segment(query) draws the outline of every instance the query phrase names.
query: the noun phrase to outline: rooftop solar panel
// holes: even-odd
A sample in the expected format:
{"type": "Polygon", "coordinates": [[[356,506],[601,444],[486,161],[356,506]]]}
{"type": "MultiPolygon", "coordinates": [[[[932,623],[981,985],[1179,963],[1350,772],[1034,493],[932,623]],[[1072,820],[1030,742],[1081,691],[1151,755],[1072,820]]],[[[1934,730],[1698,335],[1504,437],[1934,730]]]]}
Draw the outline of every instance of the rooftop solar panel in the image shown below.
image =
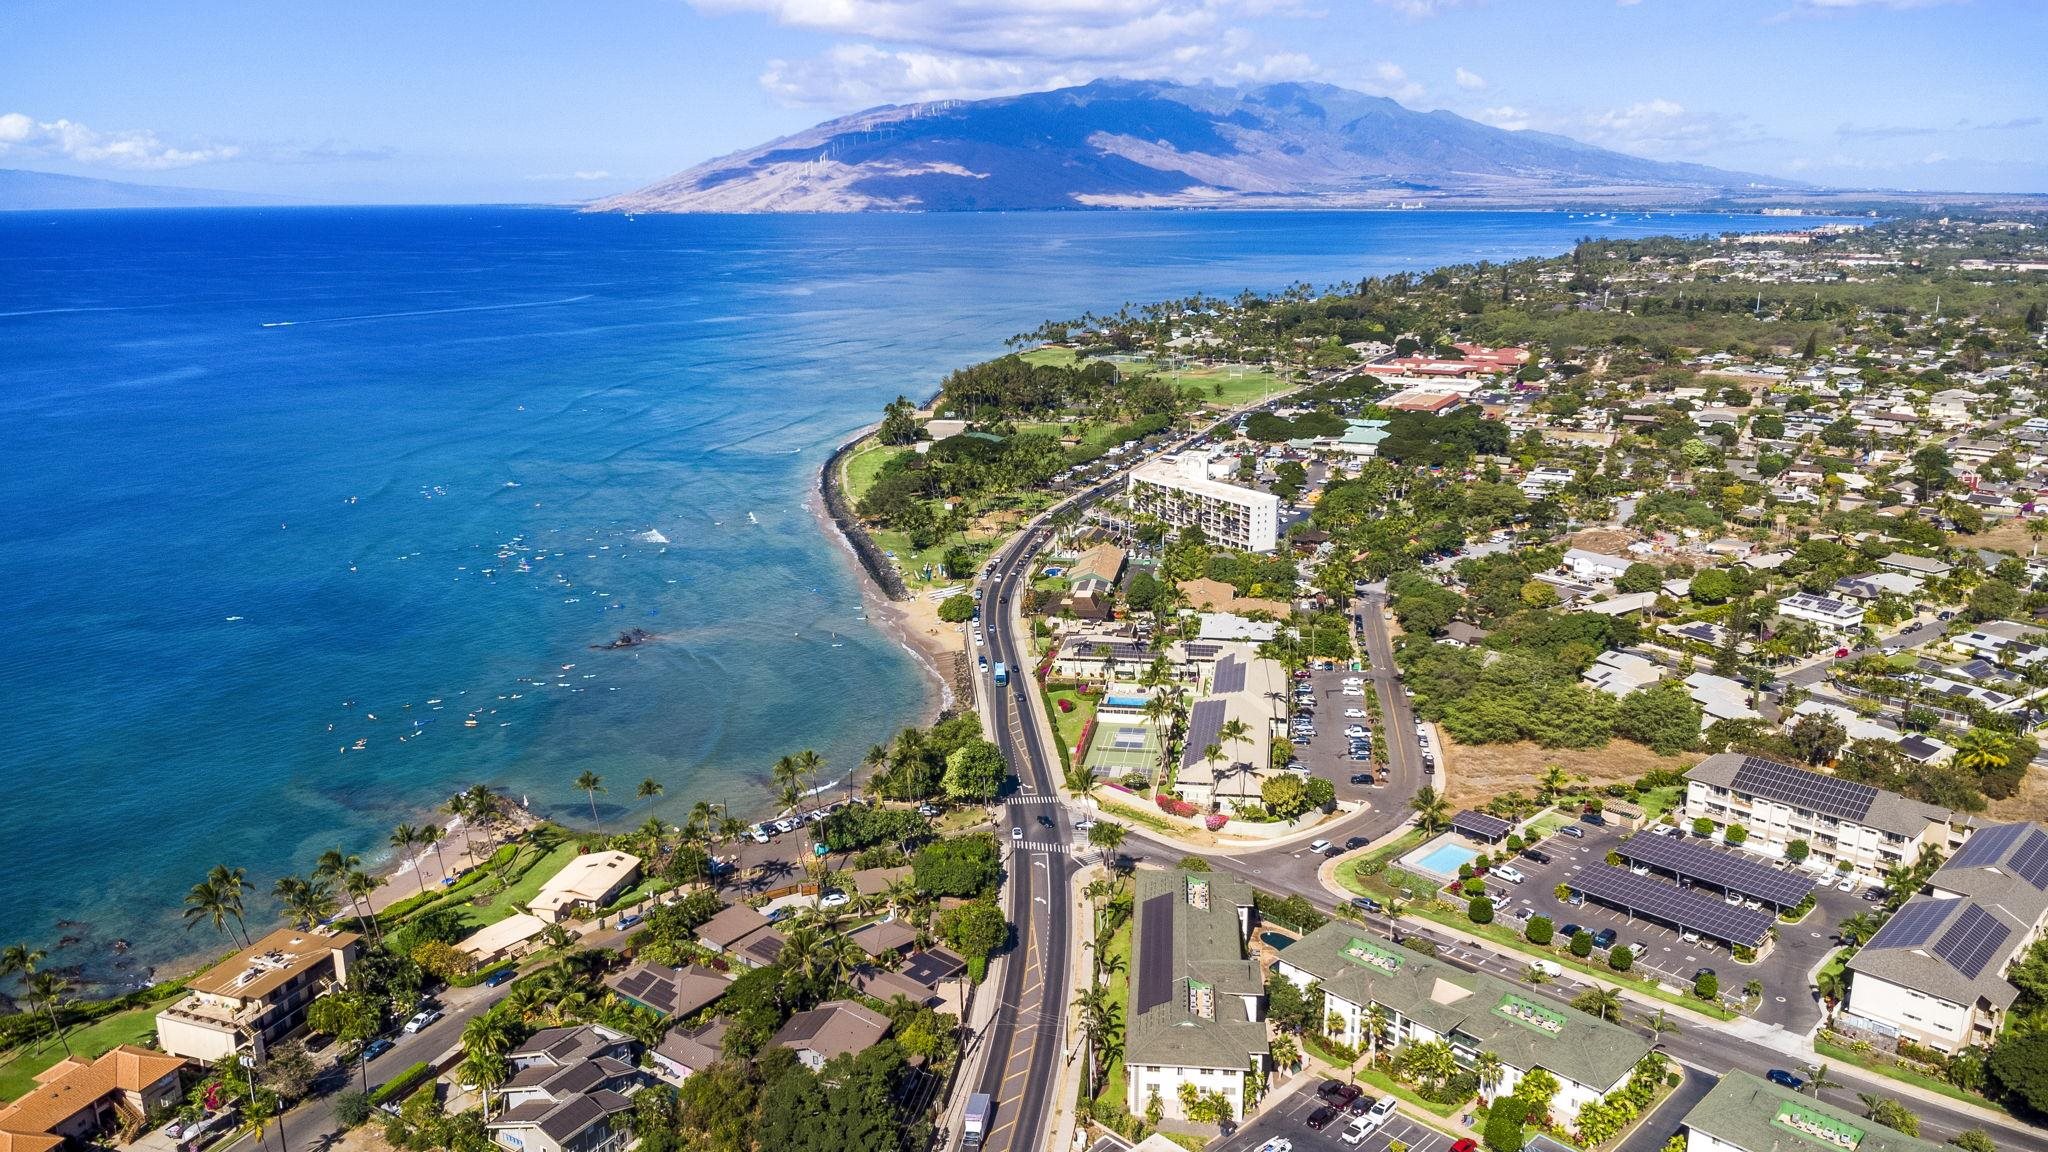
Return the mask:
{"type": "Polygon", "coordinates": [[[1929,899],[1911,901],[1899,909],[1866,944],[1870,948],[1909,948],[1924,945],[1954,910],[1956,900],[1929,899]]]}
{"type": "Polygon", "coordinates": [[[1234,657],[1227,657],[1217,663],[1213,688],[1218,695],[1243,692],[1247,682],[1247,665],[1234,657]]]}
{"type": "Polygon", "coordinates": [[[2035,827],[2011,858],[2013,870],[2037,890],[2048,891],[2048,832],[2035,827]]]}
{"type": "Polygon", "coordinates": [[[1776,918],[1773,912],[1732,905],[1700,892],[1654,881],[1603,863],[1587,865],[1567,883],[1592,898],[1636,914],[1691,929],[1718,940],[1753,947],[1761,946],[1776,918]]]}
{"type": "Polygon", "coordinates": [[[1223,700],[1196,701],[1190,712],[1189,724],[1180,765],[1186,768],[1203,759],[1208,746],[1218,743],[1220,731],[1226,717],[1226,705],[1223,700]]]}
{"type": "Polygon", "coordinates": [[[1139,945],[1136,949],[1139,965],[1136,980],[1134,1012],[1140,1015],[1172,999],[1174,893],[1158,893],[1146,899],[1141,906],[1137,928],[1139,945]]]}
{"type": "Polygon", "coordinates": [[[1183,645],[1183,650],[1186,656],[1191,659],[1205,659],[1215,657],[1221,650],[1221,646],[1213,643],[1188,643],[1183,645]]]}
{"type": "Polygon", "coordinates": [[[1754,756],[1745,757],[1732,782],[1736,790],[1835,817],[1862,820],[1867,814],[1879,790],[1871,786],[1839,779],[1754,756]]]}
{"type": "Polygon", "coordinates": [[[1622,857],[1694,881],[1702,882],[1782,907],[1795,906],[1815,889],[1812,879],[1782,871],[1740,855],[1711,848],[1695,841],[1675,837],[1641,834],[1624,841],[1615,849],[1622,857]]]}
{"type": "Polygon", "coordinates": [[[1948,867],[1980,867],[1998,862],[2032,828],[2028,825],[2015,823],[1985,828],[1973,835],[1948,863],[1948,867]]]}
{"type": "Polygon", "coordinates": [[[1501,839],[1513,831],[1514,826],[1510,821],[1488,814],[1472,810],[1463,810],[1454,815],[1451,821],[1452,828],[1490,841],[1501,839]]]}
{"type": "Polygon", "coordinates": [[[1975,980],[2010,936],[2012,929],[1983,908],[1972,903],[1934,945],[1933,951],[1965,976],[1975,980]]]}

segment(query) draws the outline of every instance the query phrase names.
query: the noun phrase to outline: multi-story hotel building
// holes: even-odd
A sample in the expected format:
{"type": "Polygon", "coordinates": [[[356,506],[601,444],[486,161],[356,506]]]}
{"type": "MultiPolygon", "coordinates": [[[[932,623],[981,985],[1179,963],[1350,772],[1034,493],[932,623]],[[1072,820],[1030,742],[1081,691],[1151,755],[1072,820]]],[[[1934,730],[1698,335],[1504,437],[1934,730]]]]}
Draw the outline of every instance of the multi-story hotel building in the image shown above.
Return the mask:
{"type": "Polygon", "coordinates": [[[1190,451],[1172,458],[1147,462],[1130,472],[1126,493],[1135,513],[1154,517],[1177,530],[1198,526],[1209,544],[1241,551],[1271,552],[1277,545],[1279,499],[1274,495],[1210,478],[1210,454],[1190,451]]]}

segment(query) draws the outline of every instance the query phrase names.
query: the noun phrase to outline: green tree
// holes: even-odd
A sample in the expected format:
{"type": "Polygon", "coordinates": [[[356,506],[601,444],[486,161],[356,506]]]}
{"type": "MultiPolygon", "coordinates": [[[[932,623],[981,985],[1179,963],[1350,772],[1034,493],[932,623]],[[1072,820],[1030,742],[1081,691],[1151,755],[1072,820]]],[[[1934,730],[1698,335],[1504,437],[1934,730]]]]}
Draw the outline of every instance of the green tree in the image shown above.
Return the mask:
{"type": "Polygon", "coordinates": [[[912,859],[913,877],[919,888],[940,897],[972,898],[993,890],[1001,875],[1000,850],[994,837],[985,833],[939,840],[920,849],[912,859]]]}
{"type": "Polygon", "coordinates": [[[989,956],[1007,941],[1010,926],[993,899],[976,899],[960,905],[941,914],[938,923],[939,935],[965,959],[974,964],[984,963],[989,956]]]}
{"type": "Polygon", "coordinates": [[[1639,689],[1624,696],[1616,707],[1614,730],[1616,734],[1648,746],[1658,753],[1668,755],[1689,750],[1698,744],[1702,711],[1683,684],[1672,682],[1639,689]]]}
{"type": "Polygon", "coordinates": [[[1604,1020],[1619,1022],[1623,1014],[1623,1003],[1617,989],[1594,985],[1570,1001],[1572,1007],[1604,1020]]]}
{"type": "Polygon", "coordinates": [[[1417,789],[1410,801],[1410,808],[1415,812],[1418,826],[1426,833],[1434,833],[1447,825],[1450,814],[1450,805],[1432,786],[1426,784],[1417,789]]]}
{"type": "Polygon", "coordinates": [[[979,605],[972,595],[962,592],[949,597],[939,605],[938,616],[943,622],[954,624],[962,624],[973,618],[979,605]]]}
{"type": "Polygon", "coordinates": [[[1573,956],[1582,959],[1589,958],[1593,950],[1593,940],[1591,934],[1582,930],[1573,934],[1568,944],[1569,950],[1573,956]]]}
{"type": "Polygon", "coordinates": [[[1548,916],[1535,916],[1530,919],[1525,927],[1525,938],[1533,945],[1548,946],[1554,938],[1554,924],[1548,916]]]}
{"type": "Polygon", "coordinates": [[[1470,921],[1476,924],[1487,924],[1493,920],[1495,910],[1492,900],[1484,896],[1475,896],[1468,901],[1467,914],[1470,921]]]}
{"type": "Polygon", "coordinates": [[[1992,1047],[1989,1068],[1994,1084],[2026,1105],[2037,1115],[2048,1115],[2048,1031],[2037,1031],[2023,1035],[2003,1037],[1992,1047]]]}
{"type": "Polygon", "coordinates": [[[1493,1152],[1520,1152],[1524,1145],[1524,1126],[1528,1112],[1527,1101],[1511,1096],[1493,1101],[1488,1110],[1483,1135],[1486,1147],[1493,1152]]]}
{"type": "Polygon", "coordinates": [[[992,801],[998,795],[1008,774],[1008,766],[999,748],[990,741],[977,738],[956,749],[948,756],[943,781],[944,790],[950,799],[982,802],[992,801]]]}
{"type": "Polygon", "coordinates": [[[1914,1137],[1919,1136],[1919,1122],[1916,1114],[1896,1099],[1876,1093],[1859,1093],[1858,1097],[1866,1109],[1866,1116],[1877,1123],[1914,1137]]]}
{"type": "Polygon", "coordinates": [[[577,789],[585,791],[588,797],[594,825],[599,821],[595,804],[595,795],[605,791],[601,775],[586,769],[577,778],[574,785],[577,789]]]}

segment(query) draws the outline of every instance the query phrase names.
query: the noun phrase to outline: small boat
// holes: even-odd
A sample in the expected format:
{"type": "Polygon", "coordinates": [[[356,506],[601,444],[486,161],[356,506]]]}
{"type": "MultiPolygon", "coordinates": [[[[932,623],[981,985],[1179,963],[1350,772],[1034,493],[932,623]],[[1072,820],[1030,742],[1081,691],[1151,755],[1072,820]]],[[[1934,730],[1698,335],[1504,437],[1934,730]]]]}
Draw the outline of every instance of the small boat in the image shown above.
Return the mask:
{"type": "Polygon", "coordinates": [[[467,728],[474,728],[478,726],[478,720],[473,717],[465,719],[464,726],[467,728]]]}
{"type": "Polygon", "coordinates": [[[367,746],[367,738],[359,738],[353,745],[354,750],[364,750],[367,746]]]}

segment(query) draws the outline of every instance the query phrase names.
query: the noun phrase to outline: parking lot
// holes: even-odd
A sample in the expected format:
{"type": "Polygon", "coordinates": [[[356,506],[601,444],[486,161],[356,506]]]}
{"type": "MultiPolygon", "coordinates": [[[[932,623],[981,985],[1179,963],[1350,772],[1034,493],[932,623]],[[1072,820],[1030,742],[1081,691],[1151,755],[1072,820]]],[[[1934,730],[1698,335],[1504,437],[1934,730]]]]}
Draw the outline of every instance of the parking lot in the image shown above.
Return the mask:
{"type": "MultiPolygon", "coordinates": [[[[1393,1141],[1402,1141],[1411,1152],[1448,1152],[1455,1139],[1397,1111],[1359,1145],[1345,1145],[1340,1136],[1350,1117],[1333,1120],[1323,1131],[1310,1130],[1305,1121],[1323,1103],[1314,1094],[1321,1081],[1310,1076],[1309,1082],[1227,1139],[1211,1145],[1217,1152],[1257,1152],[1269,1139],[1282,1138],[1289,1140],[1296,1152],[1386,1152],[1393,1141]]],[[[1371,1100],[1374,1095],[1368,1087],[1365,1099],[1371,1100]]]]}
{"type": "Polygon", "coordinates": [[[1311,774],[1332,781],[1339,799],[1383,803],[1379,794],[1385,786],[1387,771],[1369,759],[1351,759],[1346,729],[1354,725],[1366,727],[1375,744],[1385,736],[1367,715],[1347,716],[1348,711],[1366,712],[1371,683],[1365,673],[1342,670],[1312,672],[1308,681],[1317,694],[1313,716],[1317,734],[1308,741],[1295,740],[1295,758],[1307,766],[1311,774]],[[1351,784],[1351,777],[1360,773],[1371,773],[1376,781],[1372,786],[1351,784]],[[1344,695],[1344,679],[1358,678],[1360,695],[1344,695]]]}
{"type": "MultiPolygon", "coordinates": [[[[1778,940],[1754,965],[1735,962],[1724,945],[1704,938],[1688,943],[1678,930],[1604,906],[1590,899],[1577,905],[1558,901],[1553,890],[1588,863],[1600,863],[1626,834],[1620,827],[1579,824],[1583,839],[1554,834],[1535,846],[1552,859],[1547,865],[1522,857],[1511,863],[1525,878],[1519,885],[1489,877],[1488,888],[1496,903],[1496,922],[1518,929],[1533,915],[1549,916],[1558,930],[1575,923],[1594,935],[1607,928],[1617,933],[1615,943],[1638,946],[1633,969],[1689,989],[1699,968],[1714,969],[1723,999],[1734,1005],[1741,1000],[1744,985],[1753,978],[1764,985],[1763,1003],[1753,1015],[1762,1020],[1800,1031],[1818,1021],[1820,1011],[1808,978],[1834,944],[1834,927],[1841,919],[1870,907],[1861,893],[1843,893],[1827,887],[1816,892],[1817,906],[1801,923],[1778,923],[1778,940]]],[[[1592,959],[1603,960],[1605,953],[1596,951],[1592,959]]]]}

